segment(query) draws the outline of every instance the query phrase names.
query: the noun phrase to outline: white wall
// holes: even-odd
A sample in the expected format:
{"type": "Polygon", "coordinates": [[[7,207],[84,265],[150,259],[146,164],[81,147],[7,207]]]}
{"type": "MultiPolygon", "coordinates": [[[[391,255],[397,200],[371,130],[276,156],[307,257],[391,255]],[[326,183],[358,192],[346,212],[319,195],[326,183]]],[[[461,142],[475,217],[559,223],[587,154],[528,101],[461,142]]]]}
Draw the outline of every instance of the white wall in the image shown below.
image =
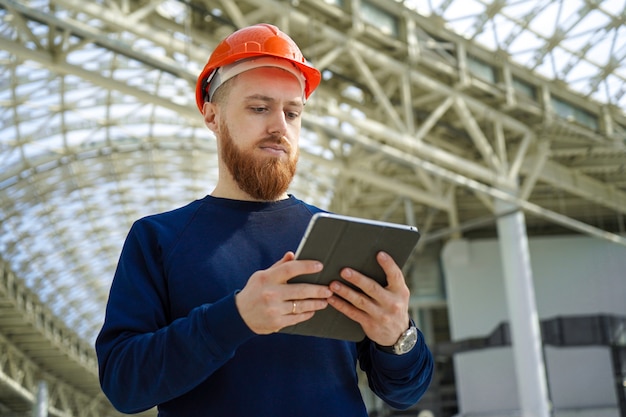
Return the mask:
{"type": "MultiPolygon", "coordinates": [[[[576,236],[572,237],[551,237],[530,239],[529,244],[537,307],[540,319],[574,315],[607,314],[626,316],[626,247],[593,238],[576,236]]],[[[466,241],[450,241],[441,252],[449,309],[451,336],[454,341],[490,334],[500,322],[509,320],[498,243],[494,240],[466,241]]],[[[559,348],[546,346],[545,353],[551,397],[558,416],[618,417],[617,403],[608,348],[600,347],[571,347],[559,348]]],[[[455,356],[455,366],[461,415],[510,415],[519,409],[512,351],[510,346],[463,353],[455,356]]]]}

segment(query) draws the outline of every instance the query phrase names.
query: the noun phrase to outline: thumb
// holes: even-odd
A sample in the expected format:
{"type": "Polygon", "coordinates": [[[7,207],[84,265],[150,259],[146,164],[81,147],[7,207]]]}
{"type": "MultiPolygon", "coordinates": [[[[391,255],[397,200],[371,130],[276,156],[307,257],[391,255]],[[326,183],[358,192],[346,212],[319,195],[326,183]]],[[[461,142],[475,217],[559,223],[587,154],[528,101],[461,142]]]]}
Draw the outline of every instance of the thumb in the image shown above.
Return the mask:
{"type": "Polygon", "coordinates": [[[278,266],[287,262],[291,261],[295,259],[295,254],[291,251],[289,251],[285,253],[282,258],[273,264],[272,267],[277,266],[278,266]]]}

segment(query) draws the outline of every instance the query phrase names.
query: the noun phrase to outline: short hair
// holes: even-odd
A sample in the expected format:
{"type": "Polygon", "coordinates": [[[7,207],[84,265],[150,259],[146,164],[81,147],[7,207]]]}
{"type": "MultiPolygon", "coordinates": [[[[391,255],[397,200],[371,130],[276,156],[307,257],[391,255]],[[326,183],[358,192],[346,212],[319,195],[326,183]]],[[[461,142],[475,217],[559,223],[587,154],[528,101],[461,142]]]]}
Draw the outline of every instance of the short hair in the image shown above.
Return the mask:
{"type": "Polygon", "coordinates": [[[229,94],[232,89],[234,82],[238,77],[238,75],[236,75],[229,79],[217,88],[217,89],[214,93],[211,101],[219,105],[223,105],[227,103],[227,101],[229,94]]]}

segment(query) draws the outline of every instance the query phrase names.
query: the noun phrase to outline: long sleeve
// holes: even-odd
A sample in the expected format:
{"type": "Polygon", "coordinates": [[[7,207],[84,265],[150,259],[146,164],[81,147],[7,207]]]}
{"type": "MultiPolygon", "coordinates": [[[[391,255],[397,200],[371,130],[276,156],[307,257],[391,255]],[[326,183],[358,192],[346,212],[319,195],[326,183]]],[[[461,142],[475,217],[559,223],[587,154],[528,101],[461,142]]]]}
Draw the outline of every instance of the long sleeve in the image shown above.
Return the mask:
{"type": "Polygon", "coordinates": [[[198,385],[231,358],[239,345],[253,336],[236,309],[233,292],[211,304],[203,304],[191,310],[187,316],[172,320],[165,267],[163,262],[164,250],[157,235],[147,227],[135,224],[131,230],[123,248],[111,289],[104,326],[96,342],[102,388],[115,407],[126,413],[139,412],[182,395],[198,385]]]}
{"type": "Polygon", "coordinates": [[[377,349],[374,343],[366,339],[358,344],[358,350],[360,365],[367,375],[369,385],[373,392],[391,406],[398,409],[405,409],[417,403],[427,390],[432,378],[434,367],[433,357],[424,340],[423,334],[418,331],[418,341],[414,348],[408,353],[400,356],[384,352],[377,349]]]}
{"type": "Polygon", "coordinates": [[[432,367],[432,359],[422,339],[412,352],[401,357],[380,352],[371,342],[356,343],[338,340],[284,334],[256,335],[245,325],[236,307],[235,296],[255,271],[268,268],[287,252],[296,248],[315,209],[294,198],[271,203],[243,202],[208,197],[183,207],[141,219],[133,225],[124,244],[112,284],[103,327],[96,341],[101,386],[112,404],[123,413],[135,413],[157,406],[161,417],[183,417],[267,415],[276,417],[351,416],[364,417],[368,414],[358,386],[357,357],[370,376],[370,384],[378,395],[395,407],[408,407],[426,390],[432,367]]]}

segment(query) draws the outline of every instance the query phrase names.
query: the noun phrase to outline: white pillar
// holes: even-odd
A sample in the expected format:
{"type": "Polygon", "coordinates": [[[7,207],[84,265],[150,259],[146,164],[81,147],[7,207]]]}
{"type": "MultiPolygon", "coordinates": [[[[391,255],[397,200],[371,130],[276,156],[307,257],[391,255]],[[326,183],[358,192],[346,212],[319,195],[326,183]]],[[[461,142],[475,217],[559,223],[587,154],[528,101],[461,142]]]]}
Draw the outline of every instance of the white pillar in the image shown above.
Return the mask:
{"type": "MultiPolygon", "coordinates": [[[[521,417],[550,417],[550,408],[546,374],[544,362],[539,320],[537,311],[524,214],[521,210],[497,219],[497,226],[508,309],[519,401],[520,405],[521,417]]],[[[515,208],[511,203],[495,200],[496,213],[502,213],[509,212],[515,208]]]]}
{"type": "Polygon", "coordinates": [[[46,381],[40,380],[38,383],[36,398],[36,403],[33,408],[33,417],[48,417],[48,387],[46,381]]]}

